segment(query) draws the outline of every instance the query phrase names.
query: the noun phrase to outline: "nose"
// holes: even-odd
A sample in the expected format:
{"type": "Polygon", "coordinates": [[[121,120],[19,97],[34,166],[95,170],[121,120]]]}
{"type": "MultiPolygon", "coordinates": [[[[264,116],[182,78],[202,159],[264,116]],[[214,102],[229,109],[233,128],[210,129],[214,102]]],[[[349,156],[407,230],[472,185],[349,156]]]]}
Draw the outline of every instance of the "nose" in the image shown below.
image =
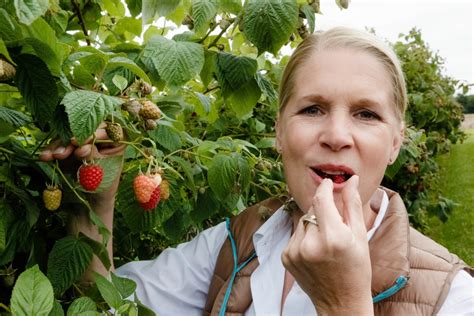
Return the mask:
{"type": "Polygon", "coordinates": [[[353,136],[350,124],[351,124],[350,120],[343,115],[333,113],[325,120],[325,124],[323,124],[321,133],[319,141],[321,146],[336,152],[353,146],[353,136]]]}

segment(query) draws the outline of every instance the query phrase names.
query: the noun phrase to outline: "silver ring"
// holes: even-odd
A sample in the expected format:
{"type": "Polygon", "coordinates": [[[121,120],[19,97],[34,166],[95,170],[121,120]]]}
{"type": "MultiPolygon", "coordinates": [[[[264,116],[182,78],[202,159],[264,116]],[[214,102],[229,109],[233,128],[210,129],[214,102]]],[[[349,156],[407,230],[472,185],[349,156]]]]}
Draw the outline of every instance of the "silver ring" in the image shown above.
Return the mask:
{"type": "Polygon", "coordinates": [[[307,223],[309,223],[313,224],[317,226],[319,226],[316,216],[317,215],[311,214],[306,214],[302,216],[303,223],[305,228],[306,228],[307,223]]]}

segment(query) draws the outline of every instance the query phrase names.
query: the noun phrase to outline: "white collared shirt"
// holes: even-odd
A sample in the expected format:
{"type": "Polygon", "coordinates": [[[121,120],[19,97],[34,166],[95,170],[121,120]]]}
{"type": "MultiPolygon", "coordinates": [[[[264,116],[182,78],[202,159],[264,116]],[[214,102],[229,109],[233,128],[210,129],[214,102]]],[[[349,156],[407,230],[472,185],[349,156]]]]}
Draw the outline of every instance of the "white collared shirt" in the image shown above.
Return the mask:
{"type": "MultiPolygon", "coordinates": [[[[204,231],[191,241],[165,250],[154,260],[130,262],[117,269],[116,274],[130,278],[137,282],[137,294],[140,301],[160,315],[201,315],[206,301],[209,286],[220,249],[228,235],[224,222],[204,231]]],[[[262,225],[252,238],[259,261],[259,265],[251,276],[252,304],[246,312],[246,316],[257,315],[280,315],[280,310],[285,270],[281,260],[281,253],[286,246],[291,236],[292,221],[289,215],[281,208],[262,225]]],[[[466,271],[460,271],[453,280],[449,294],[438,315],[474,315],[474,280],[466,271]]],[[[306,294],[295,281],[283,305],[282,315],[316,315],[316,309],[306,294]]],[[[385,214],[388,203],[388,198],[384,191],[383,199],[372,229],[367,232],[369,240],[379,226],[385,214]]]]}

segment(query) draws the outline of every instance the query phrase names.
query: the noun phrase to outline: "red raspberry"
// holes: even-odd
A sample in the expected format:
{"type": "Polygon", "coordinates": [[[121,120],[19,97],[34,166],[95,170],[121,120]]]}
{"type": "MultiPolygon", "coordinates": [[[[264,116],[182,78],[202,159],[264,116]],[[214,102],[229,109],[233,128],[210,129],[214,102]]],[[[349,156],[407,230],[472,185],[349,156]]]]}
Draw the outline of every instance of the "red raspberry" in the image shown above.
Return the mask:
{"type": "Polygon", "coordinates": [[[84,189],[88,191],[95,191],[99,186],[103,178],[104,173],[103,169],[100,165],[94,164],[83,164],[79,169],[78,174],[79,182],[84,189]]]}
{"type": "Polygon", "coordinates": [[[148,201],[144,203],[140,203],[141,207],[146,211],[150,211],[154,209],[156,207],[160,200],[161,195],[160,188],[158,185],[153,191],[149,200],[150,201],[148,201]]]}
{"type": "Polygon", "coordinates": [[[149,201],[151,197],[153,192],[158,185],[152,176],[148,176],[141,174],[137,176],[136,176],[133,183],[134,192],[137,200],[140,203],[145,203],[149,201]]]}

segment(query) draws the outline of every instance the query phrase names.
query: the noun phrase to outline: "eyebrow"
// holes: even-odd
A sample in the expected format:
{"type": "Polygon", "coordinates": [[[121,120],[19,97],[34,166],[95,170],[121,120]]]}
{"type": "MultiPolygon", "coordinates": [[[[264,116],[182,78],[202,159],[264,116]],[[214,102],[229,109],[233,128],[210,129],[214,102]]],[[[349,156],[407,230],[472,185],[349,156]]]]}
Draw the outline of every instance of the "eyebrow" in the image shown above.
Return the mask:
{"type": "MultiPolygon", "coordinates": [[[[329,100],[322,95],[318,94],[309,94],[304,96],[300,99],[303,101],[307,101],[318,102],[325,104],[329,104],[330,102],[329,100]]],[[[363,97],[365,98],[356,99],[356,101],[351,103],[360,106],[380,107],[381,103],[373,99],[367,98],[363,97]]]]}

